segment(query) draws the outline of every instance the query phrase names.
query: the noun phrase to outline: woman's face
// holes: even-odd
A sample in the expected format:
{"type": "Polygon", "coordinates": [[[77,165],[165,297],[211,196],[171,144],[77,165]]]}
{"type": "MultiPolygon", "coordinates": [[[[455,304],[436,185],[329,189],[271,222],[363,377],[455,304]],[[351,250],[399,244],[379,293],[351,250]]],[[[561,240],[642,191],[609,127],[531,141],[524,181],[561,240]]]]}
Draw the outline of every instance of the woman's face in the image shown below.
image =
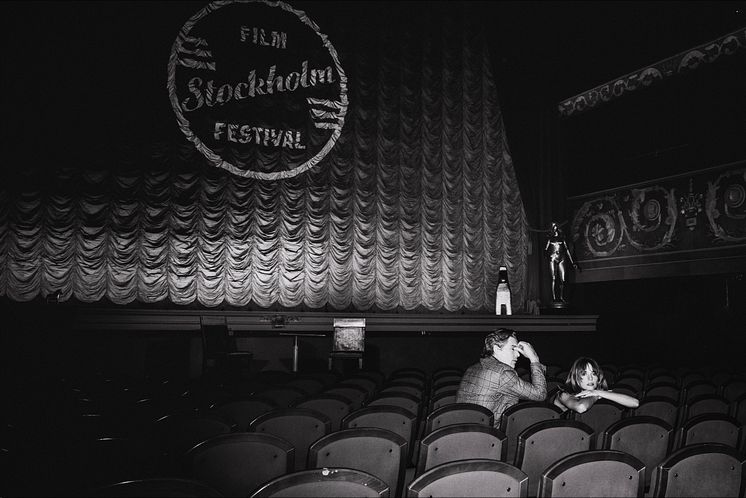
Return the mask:
{"type": "Polygon", "coordinates": [[[582,390],[593,390],[597,388],[599,382],[598,373],[594,371],[591,365],[587,364],[584,371],[581,372],[579,379],[579,385],[582,390]]]}

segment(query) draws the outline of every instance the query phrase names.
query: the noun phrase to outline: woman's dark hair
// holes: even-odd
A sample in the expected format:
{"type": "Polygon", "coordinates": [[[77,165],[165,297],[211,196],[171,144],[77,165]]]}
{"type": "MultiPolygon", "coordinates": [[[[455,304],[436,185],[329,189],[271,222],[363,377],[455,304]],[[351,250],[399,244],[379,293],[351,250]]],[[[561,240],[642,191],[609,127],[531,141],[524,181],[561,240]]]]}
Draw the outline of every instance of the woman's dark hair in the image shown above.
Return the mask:
{"type": "Polygon", "coordinates": [[[483,359],[493,355],[493,349],[495,345],[500,348],[512,337],[516,337],[516,333],[515,330],[505,328],[501,328],[489,333],[485,338],[483,350],[481,356],[483,359]]]}
{"type": "Polygon", "coordinates": [[[602,370],[598,364],[594,359],[587,357],[581,357],[576,359],[571,367],[565,382],[565,388],[568,393],[575,394],[581,391],[580,380],[588,365],[598,375],[598,386],[600,389],[607,390],[608,386],[602,370]]]}

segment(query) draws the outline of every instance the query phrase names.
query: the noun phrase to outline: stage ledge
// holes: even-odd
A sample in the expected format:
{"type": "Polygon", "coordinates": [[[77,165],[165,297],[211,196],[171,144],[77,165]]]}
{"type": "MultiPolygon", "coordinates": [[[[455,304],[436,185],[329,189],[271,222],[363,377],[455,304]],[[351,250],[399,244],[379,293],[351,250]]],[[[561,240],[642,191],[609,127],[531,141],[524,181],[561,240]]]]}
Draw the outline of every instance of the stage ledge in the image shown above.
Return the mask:
{"type": "Polygon", "coordinates": [[[519,315],[501,316],[485,314],[428,314],[301,312],[239,312],[196,310],[139,310],[135,309],[117,310],[79,310],[75,312],[74,329],[84,331],[99,331],[122,330],[152,332],[163,331],[185,332],[200,331],[200,324],[227,323],[229,329],[242,335],[261,335],[319,333],[332,334],[334,318],[365,318],[367,334],[438,334],[483,333],[502,327],[511,328],[519,332],[595,332],[598,315],[519,315]]]}

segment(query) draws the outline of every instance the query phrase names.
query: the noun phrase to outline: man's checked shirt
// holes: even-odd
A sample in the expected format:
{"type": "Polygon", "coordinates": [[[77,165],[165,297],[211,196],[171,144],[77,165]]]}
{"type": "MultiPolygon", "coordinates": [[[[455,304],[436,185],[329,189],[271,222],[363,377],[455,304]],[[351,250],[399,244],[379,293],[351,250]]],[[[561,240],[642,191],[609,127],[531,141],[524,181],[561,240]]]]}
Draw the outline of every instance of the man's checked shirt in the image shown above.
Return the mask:
{"type": "Polygon", "coordinates": [[[462,378],[457,394],[456,402],[477,404],[487,408],[494,413],[494,426],[498,427],[503,413],[507,408],[517,403],[519,399],[541,401],[546,398],[545,366],[540,363],[531,363],[531,383],[521,379],[513,368],[497,360],[494,356],[490,356],[467,368],[462,378]]]}

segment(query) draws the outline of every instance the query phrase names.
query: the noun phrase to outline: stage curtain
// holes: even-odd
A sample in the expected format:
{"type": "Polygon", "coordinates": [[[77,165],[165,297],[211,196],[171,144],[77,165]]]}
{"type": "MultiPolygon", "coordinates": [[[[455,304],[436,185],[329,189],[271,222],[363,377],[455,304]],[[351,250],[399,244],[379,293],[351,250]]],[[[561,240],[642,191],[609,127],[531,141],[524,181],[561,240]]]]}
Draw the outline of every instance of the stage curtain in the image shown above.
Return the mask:
{"type": "Polygon", "coordinates": [[[409,27],[383,22],[357,23],[337,45],[349,78],[350,104],[342,134],[333,150],[315,168],[293,178],[272,182],[241,178],[212,166],[184,139],[154,139],[147,147],[122,145],[101,151],[96,161],[85,153],[54,166],[54,174],[38,181],[24,177],[0,186],[0,294],[16,301],[28,301],[60,291],[60,301],[130,303],[342,310],[494,311],[498,268],[507,265],[515,310],[520,310],[526,299],[528,227],[505,134],[488,50],[479,20],[454,10],[448,15],[427,14],[424,5],[409,27]]]}

